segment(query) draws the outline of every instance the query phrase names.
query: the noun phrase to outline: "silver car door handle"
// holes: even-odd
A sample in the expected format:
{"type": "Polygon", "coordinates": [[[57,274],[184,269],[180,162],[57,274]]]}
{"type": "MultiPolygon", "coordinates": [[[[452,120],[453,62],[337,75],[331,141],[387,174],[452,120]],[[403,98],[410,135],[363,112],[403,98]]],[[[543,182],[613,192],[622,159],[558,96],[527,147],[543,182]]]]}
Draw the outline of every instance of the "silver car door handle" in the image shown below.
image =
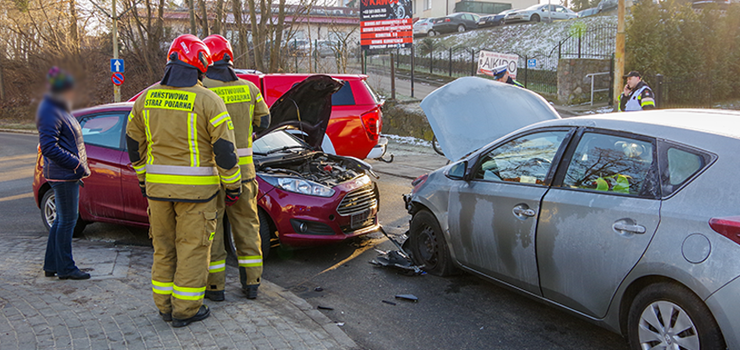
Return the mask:
{"type": "Polygon", "coordinates": [[[527,209],[520,207],[515,207],[513,210],[513,214],[517,216],[535,217],[536,213],[533,209],[527,209]]]}
{"type": "Polygon", "coordinates": [[[638,234],[643,234],[646,232],[646,228],[644,226],[635,224],[634,225],[623,223],[625,222],[617,222],[613,224],[613,229],[617,231],[628,232],[638,234]]]}

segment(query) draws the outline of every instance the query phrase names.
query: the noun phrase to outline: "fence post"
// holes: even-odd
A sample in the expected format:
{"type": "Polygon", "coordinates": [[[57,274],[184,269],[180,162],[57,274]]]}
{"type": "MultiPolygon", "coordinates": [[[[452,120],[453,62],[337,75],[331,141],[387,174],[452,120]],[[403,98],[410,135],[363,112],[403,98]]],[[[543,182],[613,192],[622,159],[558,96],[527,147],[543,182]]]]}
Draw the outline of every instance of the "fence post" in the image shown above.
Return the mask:
{"type": "Polygon", "coordinates": [[[661,108],[663,105],[664,77],[662,74],[657,74],[655,77],[655,100],[656,108],[661,108]]]}
{"type": "Polygon", "coordinates": [[[452,48],[450,48],[449,51],[449,57],[448,72],[448,76],[451,77],[452,75],[452,48]]]}
{"type": "Polygon", "coordinates": [[[313,54],[314,56],[314,73],[318,72],[318,68],[317,65],[319,57],[318,52],[318,41],[316,38],[314,44],[313,48],[314,52],[313,54]]]}
{"type": "Polygon", "coordinates": [[[477,67],[476,65],[477,61],[475,55],[475,49],[471,49],[471,56],[472,58],[471,63],[472,61],[471,68],[471,76],[475,76],[477,72],[477,67]]]}
{"type": "Polygon", "coordinates": [[[582,39],[582,37],[579,36],[578,41],[578,57],[580,60],[581,56],[582,39]]]}
{"type": "Polygon", "coordinates": [[[297,39],[294,39],[294,45],[293,52],[295,59],[295,73],[298,73],[298,52],[297,43],[297,39]]]}
{"type": "Polygon", "coordinates": [[[562,43],[563,42],[559,42],[558,47],[558,60],[562,59],[561,58],[562,44],[562,43]]]}
{"type": "Polygon", "coordinates": [[[430,59],[429,70],[430,74],[433,74],[433,47],[430,51],[430,59]]]}
{"type": "Polygon", "coordinates": [[[363,59],[362,74],[367,74],[367,50],[362,50],[363,55],[363,59]]]}
{"type": "Polygon", "coordinates": [[[414,48],[415,46],[412,42],[411,47],[411,60],[410,65],[411,63],[411,67],[410,80],[411,78],[410,87],[410,94],[413,99],[414,95],[414,80],[415,60],[415,50],[414,48]]]}
{"type": "Polygon", "coordinates": [[[524,58],[525,65],[524,68],[524,87],[527,88],[528,76],[528,56],[525,55],[524,58]]]}
{"type": "Polygon", "coordinates": [[[609,96],[608,102],[609,106],[613,106],[615,101],[614,100],[614,78],[615,80],[614,73],[615,58],[614,54],[611,55],[610,74],[609,96]]]}
{"type": "Polygon", "coordinates": [[[391,79],[391,100],[396,100],[395,76],[396,66],[395,68],[394,61],[395,55],[392,51],[390,54],[390,59],[391,79]]]}

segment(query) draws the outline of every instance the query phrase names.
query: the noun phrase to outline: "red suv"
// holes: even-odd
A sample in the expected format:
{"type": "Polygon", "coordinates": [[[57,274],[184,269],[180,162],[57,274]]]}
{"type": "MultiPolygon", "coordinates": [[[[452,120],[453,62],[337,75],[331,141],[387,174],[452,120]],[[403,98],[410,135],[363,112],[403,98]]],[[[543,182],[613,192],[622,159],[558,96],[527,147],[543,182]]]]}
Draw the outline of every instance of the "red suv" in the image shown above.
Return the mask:
{"type": "MultiPolygon", "coordinates": [[[[382,122],[382,115],[381,108],[383,103],[366,82],[367,75],[329,75],[334,78],[345,82],[342,88],[332,96],[332,111],[327,130],[321,147],[324,152],[338,155],[355,157],[361,159],[372,159],[384,157],[387,146],[388,140],[381,136],[382,122]]],[[[309,74],[263,74],[258,72],[237,70],[237,75],[241,78],[255,83],[261,91],[269,107],[291,88],[312,75],[309,74]]],[[[135,101],[141,93],[129,99],[129,103],[135,101]]]]}

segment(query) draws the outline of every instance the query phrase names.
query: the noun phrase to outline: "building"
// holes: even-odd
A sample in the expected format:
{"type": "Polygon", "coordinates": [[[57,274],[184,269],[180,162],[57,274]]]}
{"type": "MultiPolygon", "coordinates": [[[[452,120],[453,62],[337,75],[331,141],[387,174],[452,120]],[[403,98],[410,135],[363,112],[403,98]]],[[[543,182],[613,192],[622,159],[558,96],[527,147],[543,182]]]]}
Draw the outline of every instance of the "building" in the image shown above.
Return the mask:
{"type": "MultiPolygon", "coordinates": [[[[539,0],[514,0],[496,1],[480,0],[476,1],[456,0],[412,0],[413,4],[414,18],[429,18],[442,17],[455,12],[455,8],[458,3],[465,2],[483,2],[503,4],[510,4],[512,9],[519,9],[528,7],[539,3],[539,0]]],[[[488,8],[488,6],[465,6],[466,4],[460,4],[457,8],[476,8],[480,7],[484,8],[488,8]]]]}

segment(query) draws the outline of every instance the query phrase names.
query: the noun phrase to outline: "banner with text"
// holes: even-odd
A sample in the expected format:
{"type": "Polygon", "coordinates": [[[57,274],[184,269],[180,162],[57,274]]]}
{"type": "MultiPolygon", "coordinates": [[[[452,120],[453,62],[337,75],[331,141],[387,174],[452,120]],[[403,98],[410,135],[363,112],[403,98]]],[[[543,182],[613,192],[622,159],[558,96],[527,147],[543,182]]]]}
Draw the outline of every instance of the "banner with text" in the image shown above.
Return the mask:
{"type": "Polygon", "coordinates": [[[481,50],[479,56],[478,69],[478,73],[493,76],[493,69],[500,66],[505,65],[507,66],[510,75],[512,79],[516,79],[519,56],[515,54],[505,54],[481,50]]]}
{"type": "Polygon", "coordinates": [[[413,26],[411,0],[361,0],[360,9],[361,45],[363,50],[383,49],[394,48],[406,48],[413,44],[413,26]]]}

